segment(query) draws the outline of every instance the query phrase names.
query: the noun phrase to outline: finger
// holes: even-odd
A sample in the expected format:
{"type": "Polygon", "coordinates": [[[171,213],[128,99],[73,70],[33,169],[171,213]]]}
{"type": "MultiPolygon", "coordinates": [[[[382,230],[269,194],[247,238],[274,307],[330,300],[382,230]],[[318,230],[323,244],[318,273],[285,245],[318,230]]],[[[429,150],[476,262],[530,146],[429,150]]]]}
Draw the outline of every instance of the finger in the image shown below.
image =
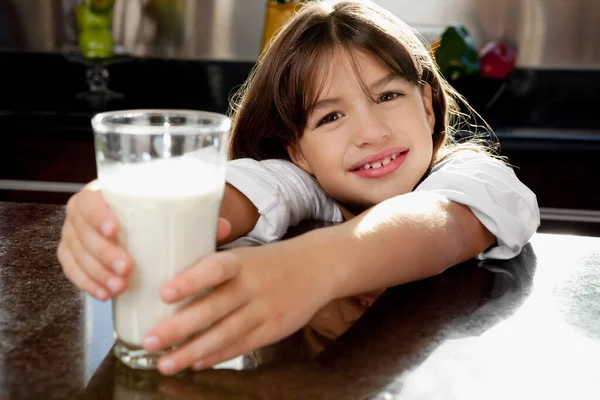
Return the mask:
{"type": "Polygon", "coordinates": [[[75,286],[100,300],[105,301],[111,296],[108,291],[88,277],[86,273],[78,266],[69,250],[67,248],[64,242],[61,242],[57,251],[57,255],[63,271],[67,277],[75,286]]]}
{"type": "Polygon", "coordinates": [[[115,238],[118,231],[118,221],[106,202],[104,200],[99,190],[93,185],[89,185],[84,190],[71,197],[67,203],[67,215],[74,215],[79,214],[98,232],[108,238],[115,238]]]}
{"type": "Polygon", "coordinates": [[[78,269],[82,269],[88,277],[95,281],[99,285],[109,289],[112,294],[115,295],[120,293],[125,290],[126,284],[124,280],[112,274],[95,258],[84,248],[79,239],[72,231],[72,223],[65,227],[65,235],[68,241],[67,243],[74,260],[78,267],[78,269]]]}
{"type": "Polygon", "coordinates": [[[222,240],[228,237],[231,232],[231,224],[227,219],[223,218],[219,218],[218,223],[217,236],[217,240],[222,240]]]}
{"type": "Polygon", "coordinates": [[[172,303],[196,294],[204,290],[212,288],[233,278],[237,275],[240,269],[240,264],[237,258],[232,254],[228,252],[220,252],[211,255],[201,260],[192,267],[180,274],[164,286],[161,294],[164,301],[168,303],[172,303]]]}
{"type": "Polygon", "coordinates": [[[109,266],[114,274],[121,276],[126,276],[131,272],[132,266],[132,261],[127,252],[114,242],[107,239],[94,230],[81,215],[77,213],[71,216],[72,223],[75,234],[80,240],[83,247],[89,253],[104,266],[109,266]]]}
{"type": "Polygon", "coordinates": [[[217,288],[201,299],[181,310],[173,316],[149,332],[146,336],[143,343],[146,350],[154,352],[173,345],[184,340],[189,337],[210,326],[222,318],[238,309],[246,304],[248,299],[239,292],[235,285],[231,284],[227,284],[217,288]]]}
{"type": "Polygon", "coordinates": [[[249,330],[235,341],[223,346],[219,346],[215,351],[208,352],[192,365],[193,370],[198,370],[205,369],[248,353],[252,351],[272,344],[288,336],[294,332],[282,333],[278,330],[274,330],[267,322],[256,326],[249,330]]]}
{"type": "Polygon", "coordinates": [[[220,321],[207,331],[183,346],[164,356],[159,359],[158,364],[159,371],[166,375],[171,375],[180,371],[190,366],[195,363],[201,363],[204,356],[220,350],[227,346],[238,346],[234,344],[237,341],[245,342],[244,338],[248,331],[259,325],[261,321],[260,314],[254,312],[255,307],[245,306],[220,321]]]}

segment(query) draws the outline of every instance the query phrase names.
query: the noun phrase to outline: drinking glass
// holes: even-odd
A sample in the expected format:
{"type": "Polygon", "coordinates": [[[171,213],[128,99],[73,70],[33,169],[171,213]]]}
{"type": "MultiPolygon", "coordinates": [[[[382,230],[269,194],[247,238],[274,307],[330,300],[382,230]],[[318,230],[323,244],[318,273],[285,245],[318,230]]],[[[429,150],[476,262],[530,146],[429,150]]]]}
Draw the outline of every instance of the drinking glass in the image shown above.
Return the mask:
{"type": "Polygon", "coordinates": [[[119,221],[118,242],[133,258],[133,270],[128,279],[128,288],[113,300],[113,318],[115,338],[114,353],[121,362],[135,369],[156,369],[158,357],[169,349],[156,353],[149,353],[142,348],[142,341],[147,332],[172,315],[187,303],[165,304],[160,296],[162,285],[205,256],[215,251],[217,224],[225,183],[226,145],[231,123],[226,116],[209,112],[186,110],[125,110],[98,114],[91,120],[94,131],[97,171],[101,194],[119,221]]]}

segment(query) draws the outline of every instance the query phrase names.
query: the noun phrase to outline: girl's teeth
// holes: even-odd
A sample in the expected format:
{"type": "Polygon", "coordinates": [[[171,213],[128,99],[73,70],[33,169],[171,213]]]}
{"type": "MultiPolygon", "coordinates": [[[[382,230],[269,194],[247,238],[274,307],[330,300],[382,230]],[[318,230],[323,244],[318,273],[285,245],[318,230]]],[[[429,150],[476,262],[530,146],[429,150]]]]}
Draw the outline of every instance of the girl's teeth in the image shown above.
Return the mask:
{"type": "Polygon", "coordinates": [[[380,162],[375,162],[370,164],[368,163],[363,166],[363,169],[367,170],[373,168],[379,168],[386,165],[390,163],[391,161],[396,159],[399,153],[395,153],[390,156],[385,158],[380,162]]]}

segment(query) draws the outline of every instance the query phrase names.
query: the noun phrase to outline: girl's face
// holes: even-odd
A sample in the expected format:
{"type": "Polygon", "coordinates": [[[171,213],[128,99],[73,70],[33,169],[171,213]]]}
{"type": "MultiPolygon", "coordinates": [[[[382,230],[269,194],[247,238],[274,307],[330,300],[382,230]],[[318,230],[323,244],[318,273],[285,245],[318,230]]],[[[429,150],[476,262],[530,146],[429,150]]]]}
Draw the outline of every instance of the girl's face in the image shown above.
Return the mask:
{"type": "Polygon", "coordinates": [[[383,64],[371,56],[363,53],[355,53],[356,64],[369,91],[370,98],[366,96],[354,71],[348,54],[337,52],[326,75],[322,68],[316,75],[315,91],[326,82],[312,110],[308,112],[307,123],[302,136],[296,146],[288,148],[291,159],[299,166],[316,178],[326,192],[334,198],[355,208],[365,209],[392,197],[412,191],[429,167],[433,153],[432,135],[435,119],[432,104],[431,88],[427,85],[422,89],[394,74],[383,64]]]}

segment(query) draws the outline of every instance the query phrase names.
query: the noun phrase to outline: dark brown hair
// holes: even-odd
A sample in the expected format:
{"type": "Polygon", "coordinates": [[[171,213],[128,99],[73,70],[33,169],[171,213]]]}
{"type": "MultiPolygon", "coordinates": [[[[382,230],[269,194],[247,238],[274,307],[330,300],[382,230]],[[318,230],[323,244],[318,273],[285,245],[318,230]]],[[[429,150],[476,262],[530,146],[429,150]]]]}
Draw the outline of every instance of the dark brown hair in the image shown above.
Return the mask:
{"type": "MultiPolygon", "coordinates": [[[[463,101],[468,110],[473,111],[456,91],[441,75],[424,41],[406,24],[389,12],[370,2],[346,1],[318,1],[306,4],[280,31],[260,57],[250,76],[232,102],[233,124],[229,150],[229,159],[250,158],[258,160],[269,159],[290,159],[286,147],[296,143],[302,135],[307,119],[307,112],[318,97],[318,93],[311,93],[315,76],[321,62],[327,69],[335,51],[343,50],[353,58],[353,52],[359,51],[374,56],[391,70],[419,87],[427,83],[431,86],[435,125],[432,137],[434,154],[431,166],[460,146],[452,140],[452,134],[467,117],[459,111],[459,102],[463,101]]],[[[481,146],[474,144],[468,147],[476,149],[481,146]]],[[[325,83],[321,81],[321,90],[325,83]]]]}

